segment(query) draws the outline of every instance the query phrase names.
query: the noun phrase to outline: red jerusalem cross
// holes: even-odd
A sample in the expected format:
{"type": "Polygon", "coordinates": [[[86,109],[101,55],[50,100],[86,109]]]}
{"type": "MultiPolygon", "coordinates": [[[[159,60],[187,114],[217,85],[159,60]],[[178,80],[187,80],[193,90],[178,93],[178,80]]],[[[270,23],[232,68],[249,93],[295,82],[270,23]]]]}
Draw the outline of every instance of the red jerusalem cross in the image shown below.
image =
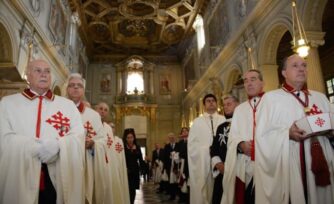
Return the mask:
{"type": "Polygon", "coordinates": [[[59,110],[57,113],[51,116],[51,118],[47,119],[46,122],[53,126],[55,129],[59,131],[58,134],[62,137],[69,131],[70,127],[70,119],[66,117],[63,117],[63,115],[59,110]]]}
{"type": "Polygon", "coordinates": [[[115,146],[115,149],[119,154],[123,149],[122,145],[118,142],[117,143],[115,146]]]}
{"type": "Polygon", "coordinates": [[[110,138],[109,134],[107,134],[107,139],[108,137],[107,144],[108,148],[110,148],[110,147],[113,143],[113,141],[111,137],[110,138]]]}
{"type": "Polygon", "coordinates": [[[90,122],[88,121],[84,124],[84,128],[86,129],[86,137],[90,138],[90,139],[94,137],[96,134],[96,133],[93,128],[90,122]]]}
{"type": "Polygon", "coordinates": [[[315,120],[315,124],[321,127],[325,124],[326,121],[319,117],[318,117],[316,121],[315,120]]]}
{"type": "Polygon", "coordinates": [[[313,105],[309,113],[309,115],[314,115],[322,113],[321,109],[320,111],[317,105],[313,104],[313,105]]]}

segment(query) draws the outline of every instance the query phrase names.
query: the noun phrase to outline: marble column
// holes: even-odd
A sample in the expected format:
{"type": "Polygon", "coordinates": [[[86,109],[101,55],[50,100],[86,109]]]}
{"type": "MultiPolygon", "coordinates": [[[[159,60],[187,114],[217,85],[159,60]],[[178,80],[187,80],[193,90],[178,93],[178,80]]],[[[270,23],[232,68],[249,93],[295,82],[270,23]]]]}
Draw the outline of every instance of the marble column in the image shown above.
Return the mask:
{"type": "Polygon", "coordinates": [[[150,118],[149,131],[149,137],[147,137],[146,145],[147,145],[148,154],[150,155],[155,147],[155,143],[160,143],[157,133],[157,122],[156,107],[150,107],[149,114],[148,114],[150,118]]]}
{"type": "Polygon", "coordinates": [[[309,40],[310,46],[309,54],[306,59],[307,63],[308,71],[308,75],[307,84],[309,89],[314,90],[321,92],[325,94],[326,93],[325,88],[325,84],[322,72],[318,50],[318,46],[320,46],[324,44],[325,43],[323,39],[325,33],[321,32],[307,32],[307,36],[309,40]]]}
{"type": "Polygon", "coordinates": [[[123,82],[122,78],[122,74],[118,69],[116,72],[116,83],[117,91],[117,95],[120,95],[122,92],[122,80],[123,82]]]}
{"type": "Polygon", "coordinates": [[[122,71],[122,83],[121,81],[122,85],[122,94],[126,94],[127,92],[127,75],[129,73],[123,70],[122,71]]]}
{"type": "Polygon", "coordinates": [[[268,91],[276,89],[279,87],[279,79],[277,69],[278,69],[278,65],[266,64],[260,66],[260,69],[262,72],[265,84],[264,85],[264,91],[268,91]]]}

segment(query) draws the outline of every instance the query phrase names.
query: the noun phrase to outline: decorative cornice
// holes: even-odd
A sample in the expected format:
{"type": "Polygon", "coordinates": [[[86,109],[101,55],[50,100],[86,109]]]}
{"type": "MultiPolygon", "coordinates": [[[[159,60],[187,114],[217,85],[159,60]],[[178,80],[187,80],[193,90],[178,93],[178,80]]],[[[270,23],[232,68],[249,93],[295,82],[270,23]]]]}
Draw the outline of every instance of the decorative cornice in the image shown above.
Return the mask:
{"type": "Polygon", "coordinates": [[[321,46],[325,44],[324,38],[325,34],[325,32],[320,32],[308,31],[307,30],[306,35],[311,47],[318,48],[316,47],[321,46]]]}

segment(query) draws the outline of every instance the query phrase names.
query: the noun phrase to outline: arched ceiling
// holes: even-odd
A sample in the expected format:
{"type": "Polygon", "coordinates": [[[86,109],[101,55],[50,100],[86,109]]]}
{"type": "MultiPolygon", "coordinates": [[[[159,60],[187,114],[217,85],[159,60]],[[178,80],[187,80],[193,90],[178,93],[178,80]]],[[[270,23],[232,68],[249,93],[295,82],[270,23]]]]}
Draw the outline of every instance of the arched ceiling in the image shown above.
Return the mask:
{"type": "Polygon", "coordinates": [[[162,55],[167,52],[170,54],[170,49],[176,46],[187,36],[192,32],[192,25],[196,15],[202,11],[209,0],[69,0],[72,12],[77,11],[81,21],[80,34],[87,48],[89,58],[93,58],[99,55],[104,55],[153,54],[162,55]]]}

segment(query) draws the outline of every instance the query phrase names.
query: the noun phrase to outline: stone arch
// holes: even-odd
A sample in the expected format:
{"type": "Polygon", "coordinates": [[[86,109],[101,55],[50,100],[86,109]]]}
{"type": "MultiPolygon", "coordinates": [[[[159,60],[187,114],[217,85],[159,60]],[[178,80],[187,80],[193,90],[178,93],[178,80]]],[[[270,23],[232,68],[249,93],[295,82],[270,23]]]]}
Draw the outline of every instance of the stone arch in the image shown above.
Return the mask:
{"type": "Polygon", "coordinates": [[[11,65],[16,67],[18,59],[16,53],[18,53],[18,46],[16,41],[15,40],[15,33],[13,29],[13,26],[10,26],[6,21],[4,16],[0,15],[0,63],[7,63],[11,65]]]}
{"type": "Polygon", "coordinates": [[[284,17],[279,18],[275,21],[272,22],[265,30],[260,38],[259,43],[259,57],[258,61],[260,66],[264,64],[269,64],[273,65],[277,63],[276,61],[277,49],[279,45],[281,39],[286,32],[287,31],[291,32],[291,28],[292,26],[291,21],[288,16],[284,16],[284,17]]]}
{"type": "Polygon", "coordinates": [[[322,31],[322,20],[325,8],[328,1],[329,0],[319,0],[315,1],[313,0],[309,0],[307,1],[306,1],[301,13],[301,19],[303,23],[304,27],[306,31],[322,31]]]}
{"type": "Polygon", "coordinates": [[[223,91],[223,95],[230,93],[232,91],[233,87],[238,80],[242,74],[241,68],[237,64],[233,64],[229,69],[227,73],[226,72],[225,76],[223,80],[224,82],[223,91]]]}
{"type": "Polygon", "coordinates": [[[292,26],[291,17],[286,14],[280,16],[266,27],[262,35],[260,36],[259,41],[258,60],[259,68],[262,72],[264,78],[265,84],[264,90],[267,91],[272,90],[278,88],[279,84],[279,77],[277,73],[278,66],[277,63],[277,52],[280,42],[282,38],[286,32],[292,33],[291,30],[292,26]]]}
{"type": "Polygon", "coordinates": [[[1,20],[0,23],[0,63],[8,63],[13,64],[13,50],[11,41],[9,33],[8,33],[6,28],[5,28],[4,24],[1,23],[1,20]]]}

